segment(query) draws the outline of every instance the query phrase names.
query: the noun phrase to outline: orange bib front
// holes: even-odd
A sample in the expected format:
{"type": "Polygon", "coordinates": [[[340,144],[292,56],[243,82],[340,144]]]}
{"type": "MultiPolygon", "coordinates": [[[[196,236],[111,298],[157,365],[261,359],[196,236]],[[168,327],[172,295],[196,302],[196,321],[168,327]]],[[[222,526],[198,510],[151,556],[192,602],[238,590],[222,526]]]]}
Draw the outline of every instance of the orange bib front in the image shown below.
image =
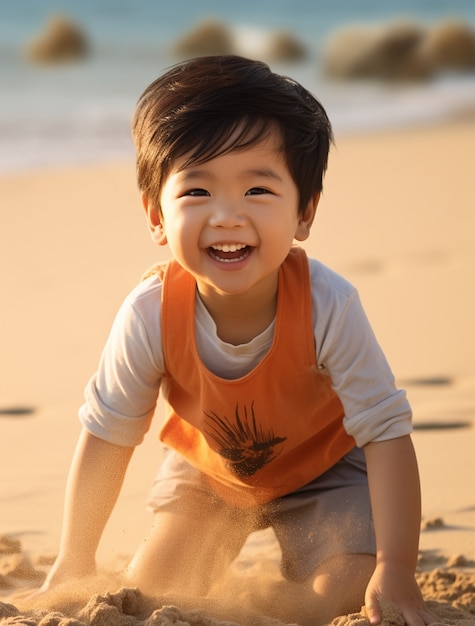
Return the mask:
{"type": "Polygon", "coordinates": [[[279,270],[277,306],[273,342],[267,354],[254,369],[241,378],[230,380],[221,378],[207,369],[198,353],[195,332],[195,311],[196,283],[193,277],[174,261],[168,262],[163,277],[162,306],[162,341],[166,374],[162,382],[162,388],[167,404],[166,420],[160,432],[160,439],[167,445],[175,449],[207,477],[214,491],[225,500],[240,507],[256,506],[292,492],[325,472],[355,446],[354,440],[343,428],[343,407],[327,376],[321,373],[317,366],[312,319],[312,306],[308,260],[304,250],[294,247],[279,270]]]}

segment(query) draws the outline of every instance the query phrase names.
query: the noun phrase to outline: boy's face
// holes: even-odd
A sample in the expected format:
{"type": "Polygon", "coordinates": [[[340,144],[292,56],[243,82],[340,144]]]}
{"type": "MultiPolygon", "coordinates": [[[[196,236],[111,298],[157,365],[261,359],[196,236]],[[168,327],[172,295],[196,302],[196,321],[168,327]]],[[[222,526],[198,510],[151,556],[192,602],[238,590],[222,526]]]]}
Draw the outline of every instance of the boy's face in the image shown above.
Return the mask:
{"type": "Polygon", "coordinates": [[[315,213],[318,195],[313,198],[303,215],[298,214],[298,190],[277,147],[276,137],[271,136],[251,147],[230,152],[201,163],[181,168],[186,159],[175,163],[163,185],[160,196],[160,211],[145,196],[143,200],[154,241],[160,244],[167,243],[174,257],[196,279],[201,296],[224,295],[259,294],[277,286],[277,272],[288,253],[294,239],[303,240],[307,238],[315,213]]]}

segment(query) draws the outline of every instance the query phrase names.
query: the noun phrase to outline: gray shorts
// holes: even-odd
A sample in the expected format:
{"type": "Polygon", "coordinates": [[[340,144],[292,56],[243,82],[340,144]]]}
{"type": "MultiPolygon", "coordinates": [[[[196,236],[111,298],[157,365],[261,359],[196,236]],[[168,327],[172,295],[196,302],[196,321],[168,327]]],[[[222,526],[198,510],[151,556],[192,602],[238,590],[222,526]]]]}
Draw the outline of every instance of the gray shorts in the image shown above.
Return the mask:
{"type": "Polygon", "coordinates": [[[324,560],[339,554],[376,554],[374,529],[363,449],[355,448],[327,472],[294,492],[253,509],[242,509],[231,506],[216,495],[210,488],[200,472],[173,450],[167,450],[147,502],[147,508],[155,513],[180,510],[195,516],[197,511],[208,511],[214,515],[225,514],[227,519],[238,528],[249,528],[249,532],[272,527],[282,551],[281,570],[286,579],[301,583],[308,578],[324,560]]]}

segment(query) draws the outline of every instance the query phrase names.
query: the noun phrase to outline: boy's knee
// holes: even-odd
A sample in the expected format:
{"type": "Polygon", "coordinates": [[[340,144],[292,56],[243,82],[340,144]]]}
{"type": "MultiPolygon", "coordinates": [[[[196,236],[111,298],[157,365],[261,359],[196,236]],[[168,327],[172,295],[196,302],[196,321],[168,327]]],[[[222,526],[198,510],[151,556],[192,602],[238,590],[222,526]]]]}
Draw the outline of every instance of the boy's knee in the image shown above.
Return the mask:
{"type": "Polygon", "coordinates": [[[320,598],[325,606],[324,609],[332,618],[338,615],[359,611],[364,603],[365,591],[374,570],[376,561],[374,555],[366,554],[343,554],[332,557],[320,565],[313,576],[313,591],[320,598]]]}

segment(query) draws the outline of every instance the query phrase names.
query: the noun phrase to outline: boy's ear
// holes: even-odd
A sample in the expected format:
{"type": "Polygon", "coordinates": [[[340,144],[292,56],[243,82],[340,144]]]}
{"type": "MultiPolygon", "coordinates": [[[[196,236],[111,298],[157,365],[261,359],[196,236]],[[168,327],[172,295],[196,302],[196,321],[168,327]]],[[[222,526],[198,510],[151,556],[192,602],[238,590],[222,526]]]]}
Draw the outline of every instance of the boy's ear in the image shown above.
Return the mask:
{"type": "Polygon", "coordinates": [[[299,241],[305,241],[309,236],[310,232],[316,213],[321,194],[318,191],[310,200],[307,205],[303,214],[299,216],[299,222],[296,231],[295,235],[295,239],[299,241]]]}
{"type": "Polygon", "coordinates": [[[142,194],[142,204],[146,213],[148,226],[152,237],[152,241],[158,245],[167,245],[167,240],[162,217],[159,210],[154,203],[150,201],[146,194],[142,194]]]}

